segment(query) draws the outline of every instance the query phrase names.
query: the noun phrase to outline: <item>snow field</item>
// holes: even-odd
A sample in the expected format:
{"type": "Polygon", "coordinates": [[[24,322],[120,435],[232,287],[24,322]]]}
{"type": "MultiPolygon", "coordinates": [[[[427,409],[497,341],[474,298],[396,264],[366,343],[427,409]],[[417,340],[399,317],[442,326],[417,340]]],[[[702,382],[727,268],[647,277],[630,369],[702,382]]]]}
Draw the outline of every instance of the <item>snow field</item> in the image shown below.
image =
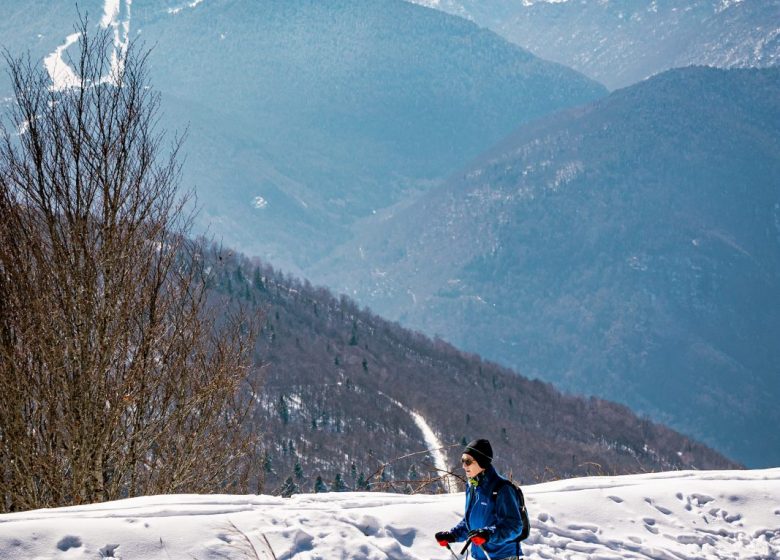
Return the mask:
{"type": "MultiPolygon", "coordinates": [[[[299,494],[287,499],[266,496],[178,495],[144,497],[99,504],[0,515],[0,558],[7,559],[198,559],[407,560],[451,559],[450,553],[436,545],[432,534],[455,525],[463,509],[463,494],[421,495],[412,496],[374,493],[299,494]]],[[[749,471],[688,471],[614,477],[595,477],[560,481],[524,487],[533,529],[524,546],[527,559],[613,560],[629,558],[668,560],[716,559],[780,559],[780,469],[749,471]]]]}

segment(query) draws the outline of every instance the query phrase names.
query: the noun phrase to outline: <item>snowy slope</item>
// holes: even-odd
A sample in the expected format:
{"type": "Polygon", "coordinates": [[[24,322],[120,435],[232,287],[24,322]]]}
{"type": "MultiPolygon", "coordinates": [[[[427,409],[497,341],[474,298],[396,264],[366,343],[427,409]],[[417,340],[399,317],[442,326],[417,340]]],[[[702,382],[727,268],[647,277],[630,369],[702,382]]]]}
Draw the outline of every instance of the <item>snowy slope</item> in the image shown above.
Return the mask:
{"type": "Polygon", "coordinates": [[[460,16],[492,30],[543,58],[559,62],[586,74],[613,89],[627,86],[668,69],[693,65],[709,65],[723,68],[775,66],[780,59],[780,2],[773,0],[578,0],[408,0],[413,2],[460,16]]]}
{"type": "MultiPolygon", "coordinates": [[[[435,531],[454,525],[462,508],[463,495],[402,495],[367,493],[296,495],[289,499],[265,496],[183,495],[147,497],[94,505],[0,515],[0,559],[118,558],[132,559],[224,558],[402,560],[452,558],[432,540],[435,531]]],[[[687,471],[605,478],[570,479],[525,488],[533,527],[525,548],[527,558],[588,559],[650,558],[675,560],[701,558],[776,559],[780,553],[780,469],[748,471],[687,471]]]]}

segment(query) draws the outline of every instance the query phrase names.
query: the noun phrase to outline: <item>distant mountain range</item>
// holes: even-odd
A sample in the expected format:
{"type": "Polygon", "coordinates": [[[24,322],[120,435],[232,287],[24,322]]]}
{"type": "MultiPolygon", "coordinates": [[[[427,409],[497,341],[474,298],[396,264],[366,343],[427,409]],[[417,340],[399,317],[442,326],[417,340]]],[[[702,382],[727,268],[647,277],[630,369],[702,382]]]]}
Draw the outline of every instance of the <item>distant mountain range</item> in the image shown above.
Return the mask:
{"type": "Polygon", "coordinates": [[[691,68],[670,71],[594,103],[525,125],[460,176],[428,195],[417,206],[378,214],[362,241],[328,264],[332,283],[385,316],[506,364],[523,374],[548,380],[569,391],[613,398],[690,434],[753,466],[780,464],[780,414],[776,405],[780,397],[780,159],[780,69],[734,70],[691,68]]]}
{"type": "Polygon", "coordinates": [[[630,85],[667,69],[692,65],[708,65],[725,68],[740,67],[766,67],[780,64],[780,0],[655,0],[649,1],[619,0],[412,0],[417,3],[465,17],[494,31],[545,59],[556,61],[578,70],[613,89],[630,85]]]}
{"type": "MultiPolygon", "coordinates": [[[[188,127],[183,184],[196,189],[202,209],[197,224],[231,245],[264,257],[289,271],[303,271],[355,235],[354,225],[374,212],[424,192],[497,141],[522,122],[606,95],[605,87],[561,65],[543,61],[497,35],[470,22],[399,0],[205,0],[201,2],[146,0],[107,2],[88,0],[78,6],[93,22],[115,28],[119,43],[140,39],[151,51],[149,62],[151,84],[162,93],[162,125],[173,133],[188,127]]],[[[47,57],[63,46],[77,16],[76,3],[60,2],[50,11],[45,4],[14,1],[5,4],[0,39],[14,54],[30,48],[33,59],[47,57]]],[[[61,52],[65,64],[69,50],[61,52]]]]}

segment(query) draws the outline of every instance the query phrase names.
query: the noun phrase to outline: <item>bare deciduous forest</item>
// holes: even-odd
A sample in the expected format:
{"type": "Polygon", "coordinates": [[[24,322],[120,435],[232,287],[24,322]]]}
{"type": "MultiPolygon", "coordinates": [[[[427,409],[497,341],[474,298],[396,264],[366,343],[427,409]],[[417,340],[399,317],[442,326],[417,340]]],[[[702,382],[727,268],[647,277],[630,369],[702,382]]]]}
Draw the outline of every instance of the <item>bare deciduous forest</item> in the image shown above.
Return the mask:
{"type": "Polygon", "coordinates": [[[74,62],[82,81],[67,90],[51,90],[47,73],[26,59],[6,57],[17,101],[4,124],[0,154],[0,461],[0,512],[85,503],[146,494],[247,489],[258,438],[243,424],[254,403],[248,381],[251,364],[249,358],[256,330],[249,315],[209,305],[199,248],[188,240],[188,197],[179,193],[178,141],[165,153],[165,135],[155,130],[159,99],[148,83],[144,54],[132,47],[117,61],[112,61],[113,45],[108,31],[91,35],[82,21],[79,59],[74,62]]]}

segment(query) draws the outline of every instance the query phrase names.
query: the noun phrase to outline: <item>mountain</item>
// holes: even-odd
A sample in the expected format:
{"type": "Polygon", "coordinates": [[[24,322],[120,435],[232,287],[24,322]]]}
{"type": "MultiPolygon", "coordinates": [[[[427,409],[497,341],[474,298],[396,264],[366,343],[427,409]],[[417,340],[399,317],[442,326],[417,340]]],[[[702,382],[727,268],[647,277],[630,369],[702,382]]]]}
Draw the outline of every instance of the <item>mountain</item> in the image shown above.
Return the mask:
{"type": "MultiPolygon", "coordinates": [[[[188,128],[182,184],[196,189],[202,209],[197,225],[247,253],[259,255],[290,271],[305,270],[341,243],[353,238],[355,221],[425,191],[527,120],[605,95],[604,87],[569,69],[542,60],[473,23],[398,0],[207,0],[199,2],[148,0],[79,3],[79,8],[94,21],[115,30],[118,46],[137,39],[152,50],[148,58],[151,85],[162,93],[162,126],[172,133],[188,128]]],[[[58,2],[55,11],[13,0],[5,10],[11,15],[0,24],[1,41],[15,54],[30,47],[34,59],[47,57],[63,46],[76,18],[75,2],[58,2]]],[[[62,50],[60,68],[66,64],[69,49],[62,50]]]]}
{"type": "MultiPolygon", "coordinates": [[[[169,559],[173,558],[243,560],[247,558],[311,558],[375,560],[447,558],[448,553],[438,546],[433,534],[456,524],[463,512],[463,494],[430,496],[350,492],[294,495],[289,499],[264,495],[164,495],[0,515],[0,558],[54,560],[68,557],[169,559]]],[[[529,486],[524,489],[531,520],[531,534],[522,546],[527,558],[552,558],[563,560],[618,558],[711,559],[740,558],[745,560],[774,559],[780,555],[780,536],[777,529],[780,498],[780,469],[756,471],[683,472],[575,479],[529,486]]]]}
{"type": "Polygon", "coordinates": [[[490,29],[545,59],[556,61],[578,70],[613,89],[626,86],[668,69],[693,65],[707,65],[725,68],[774,66],[780,62],[780,0],[656,0],[640,2],[629,0],[564,0],[560,1],[526,0],[522,2],[510,0],[417,0],[418,3],[462,16],[490,29]]]}
{"type": "Polygon", "coordinates": [[[775,404],[780,396],[780,187],[780,69],[720,70],[694,67],[670,71],[582,108],[569,110],[525,126],[416,206],[381,213],[366,229],[374,229],[359,245],[348,247],[329,266],[344,291],[383,315],[514,368],[522,374],[550,381],[565,390],[616,400],[694,436],[748,465],[780,464],[779,412],[775,404]]]}
{"type": "Polygon", "coordinates": [[[266,493],[288,493],[291,487],[311,492],[318,476],[329,486],[343,484],[352,490],[368,487],[395,491],[440,490],[429,450],[432,446],[415,414],[419,416],[444,448],[443,461],[456,471],[462,446],[478,436],[492,440],[504,469],[525,482],[592,474],[618,474],[686,468],[734,468],[738,465],[713,450],[666,427],[637,416],[623,406],[595,398],[586,399],[561,393],[548,383],[523,377],[498,365],[375,316],[345,296],[336,298],[327,290],[290,277],[261,262],[222,249],[210,254],[212,289],[265,317],[255,353],[263,384],[257,397],[256,428],[263,436],[265,478],[260,485],[266,493]]]}

